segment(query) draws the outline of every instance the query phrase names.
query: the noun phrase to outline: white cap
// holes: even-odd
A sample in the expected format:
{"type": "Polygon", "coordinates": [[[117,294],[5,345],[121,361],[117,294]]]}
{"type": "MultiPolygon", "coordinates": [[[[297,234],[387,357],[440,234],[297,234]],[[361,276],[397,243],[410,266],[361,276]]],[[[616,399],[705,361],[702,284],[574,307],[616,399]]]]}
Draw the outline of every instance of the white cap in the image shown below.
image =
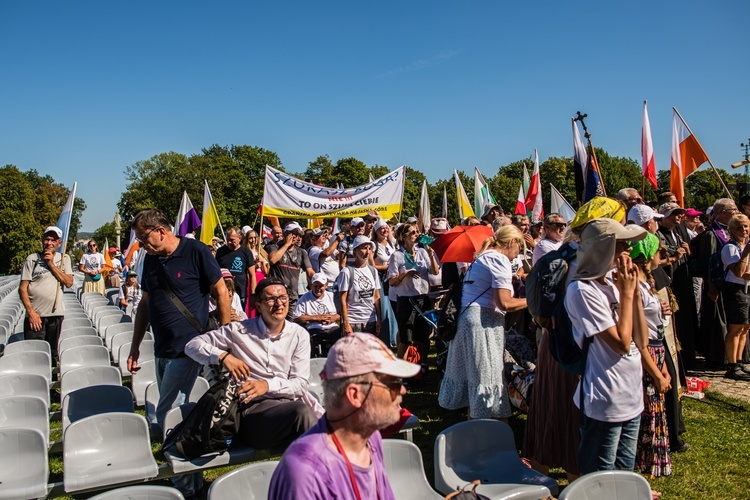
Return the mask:
{"type": "Polygon", "coordinates": [[[252,231],[252,228],[248,225],[246,225],[242,227],[241,231],[243,235],[245,235],[252,231]]]}
{"type": "Polygon", "coordinates": [[[328,282],[327,276],[323,272],[319,272],[314,274],[311,279],[311,283],[315,283],[317,282],[325,284],[329,283],[328,282]]]}
{"type": "Polygon", "coordinates": [[[664,215],[658,213],[646,204],[637,204],[630,208],[626,220],[640,226],[653,219],[660,219],[664,217],[664,215]]]}
{"type": "Polygon", "coordinates": [[[352,243],[352,248],[356,249],[363,245],[369,245],[374,252],[375,248],[375,244],[370,240],[370,238],[364,235],[360,235],[355,237],[352,243]]]}
{"type": "Polygon", "coordinates": [[[350,225],[351,227],[355,227],[365,223],[364,219],[360,217],[356,217],[352,219],[351,218],[350,225]]]}
{"type": "Polygon", "coordinates": [[[43,234],[45,235],[48,233],[52,233],[56,234],[57,238],[60,239],[62,238],[62,231],[59,227],[55,226],[48,226],[45,230],[43,234]]]}
{"type": "Polygon", "coordinates": [[[376,231],[383,227],[388,225],[388,223],[383,219],[378,219],[378,220],[374,225],[374,230],[376,230],[376,231]]]}
{"type": "Polygon", "coordinates": [[[292,232],[299,231],[300,233],[304,233],[304,231],[302,227],[296,222],[291,222],[284,227],[284,232],[292,232]]]}

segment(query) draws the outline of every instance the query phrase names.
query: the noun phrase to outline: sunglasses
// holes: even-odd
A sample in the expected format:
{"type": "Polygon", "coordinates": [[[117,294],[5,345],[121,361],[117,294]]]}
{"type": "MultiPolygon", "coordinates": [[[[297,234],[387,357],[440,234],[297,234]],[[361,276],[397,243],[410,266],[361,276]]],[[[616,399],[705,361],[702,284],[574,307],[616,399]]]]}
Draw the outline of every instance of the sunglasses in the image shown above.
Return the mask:
{"type": "Polygon", "coordinates": [[[549,226],[553,226],[559,229],[563,229],[567,227],[567,223],[561,222],[553,222],[548,224],[549,226]]]}
{"type": "Polygon", "coordinates": [[[386,388],[389,390],[392,400],[396,399],[398,395],[400,395],[403,384],[403,379],[396,379],[391,381],[385,382],[381,381],[377,382],[372,381],[368,382],[364,382],[359,385],[366,385],[386,388]]]}

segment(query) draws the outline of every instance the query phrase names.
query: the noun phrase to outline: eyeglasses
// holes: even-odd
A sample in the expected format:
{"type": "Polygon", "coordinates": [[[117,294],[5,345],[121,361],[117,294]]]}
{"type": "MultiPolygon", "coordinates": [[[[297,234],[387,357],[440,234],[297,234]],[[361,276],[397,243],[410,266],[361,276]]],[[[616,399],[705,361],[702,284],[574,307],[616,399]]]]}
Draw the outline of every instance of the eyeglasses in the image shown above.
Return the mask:
{"type": "Polygon", "coordinates": [[[280,295],[278,296],[269,296],[261,298],[260,300],[270,306],[272,306],[277,303],[284,304],[288,303],[289,299],[289,295],[280,295]]]}
{"type": "Polygon", "coordinates": [[[95,244],[89,244],[88,247],[91,248],[95,248],[98,246],[95,244]]]}
{"type": "Polygon", "coordinates": [[[418,231],[416,230],[412,230],[406,233],[408,235],[418,234],[418,231]]]}
{"type": "Polygon", "coordinates": [[[389,390],[392,400],[396,399],[398,395],[400,395],[403,384],[403,379],[396,379],[391,381],[387,382],[380,381],[380,383],[374,381],[366,382],[359,383],[359,385],[366,385],[386,388],[389,390]]]}
{"type": "Polygon", "coordinates": [[[158,227],[154,227],[141,236],[136,236],[135,238],[138,242],[142,243],[146,243],[145,242],[150,235],[154,230],[158,229],[158,227]]]}
{"type": "Polygon", "coordinates": [[[558,229],[564,229],[567,227],[567,223],[563,222],[552,222],[547,225],[549,226],[553,226],[557,228],[558,229]]]}
{"type": "Polygon", "coordinates": [[[740,211],[736,208],[729,208],[722,210],[722,212],[736,212],[740,211]]]}

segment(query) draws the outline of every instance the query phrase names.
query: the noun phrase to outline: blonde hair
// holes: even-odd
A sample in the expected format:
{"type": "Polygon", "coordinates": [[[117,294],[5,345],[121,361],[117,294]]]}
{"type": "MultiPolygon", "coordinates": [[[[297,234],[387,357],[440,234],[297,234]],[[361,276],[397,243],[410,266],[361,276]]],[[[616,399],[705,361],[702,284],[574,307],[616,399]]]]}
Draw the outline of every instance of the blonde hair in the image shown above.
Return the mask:
{"type": "Polygon", "coordinates": [[[264,248],[259,234],[255,230],[251,230],[246,233],[243,239],[244,246],[249,250],[257,252],[257,255],[263,259],[268,260],[268,255],[264,248]],[[255,246],[251,245],[249,239],[251,234],[255,234],[256,238],[255,246]]]}
{"type": "Polygon", "coordinates": [[[728,228],[730,233],[730,238],[734,240],[734,232],[737,228],[742,226],[744,224],[750,225],[750,218],[743,214],[735,214],[730,220],[728,224],[728,228]]]}
{"type": "Polygon", "coordinates": [[[525,240],[522,233],[519,228],[513,225],[508,225],[500,228],[495,232],[493,236],[485,240],[480,250],[475,254],[477,255],[489,249],[499,249],[508,248],[512,243],[517,242],[521,250],[521,254],[526,252],[525,240]]]}

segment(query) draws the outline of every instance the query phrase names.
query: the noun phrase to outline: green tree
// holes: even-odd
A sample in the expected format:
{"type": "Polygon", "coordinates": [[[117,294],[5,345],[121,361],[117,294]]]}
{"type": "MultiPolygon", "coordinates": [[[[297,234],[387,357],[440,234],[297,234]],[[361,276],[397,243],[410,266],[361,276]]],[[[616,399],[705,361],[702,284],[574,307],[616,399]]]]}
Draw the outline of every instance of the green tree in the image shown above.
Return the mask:
{"type": "Polygon", "coordinates": [[[0,169],[0,273],[19,273],[28,254],[41,249],[40,244],[43,227],[34,217],[36,197],[32,186],[18,168],[12,165],[7,165],[0,169]]]}
{"type": "MultiPolygon", "coordinates": [[[[70,194],[70,189],[54,180],[50,175],[41,176],[35,169],[22,173],[31,186],[34,192],[34,219],[43,227],[55,225],[70,194]]],[[[80,218],[86,207],[84,200],[77,196],[74,202],[69,231],[68,246],[71,247],[77,238],[77,233],[80,228],[80,218]]]]}
{"type": "Polygon", "coordinates": [[[95,230],[91,238],[93,239],[98,243],[100,252],[104,253],[109,248],[105,248],[105,240],[109,246],[116,246],[116,231],[114,222],[107,222],[95,230]]]}
{"type": "MultiPolygon", "coordinates": [[[[685,182],[685,198],[684,203],[685,207],[693,207],[702,211],[713,204],[717,199],[727,197],[719,179],[711,168],[696,171],[687,178],[685,182]]],[[[728,187],[734,184],[735,180],[731,174],[723,169],[718,169],[719,174],[724,182],[728,187]]],[[[730,189],[735,200],[739,200],[739,191],[736,189],[730,189]]]]}

